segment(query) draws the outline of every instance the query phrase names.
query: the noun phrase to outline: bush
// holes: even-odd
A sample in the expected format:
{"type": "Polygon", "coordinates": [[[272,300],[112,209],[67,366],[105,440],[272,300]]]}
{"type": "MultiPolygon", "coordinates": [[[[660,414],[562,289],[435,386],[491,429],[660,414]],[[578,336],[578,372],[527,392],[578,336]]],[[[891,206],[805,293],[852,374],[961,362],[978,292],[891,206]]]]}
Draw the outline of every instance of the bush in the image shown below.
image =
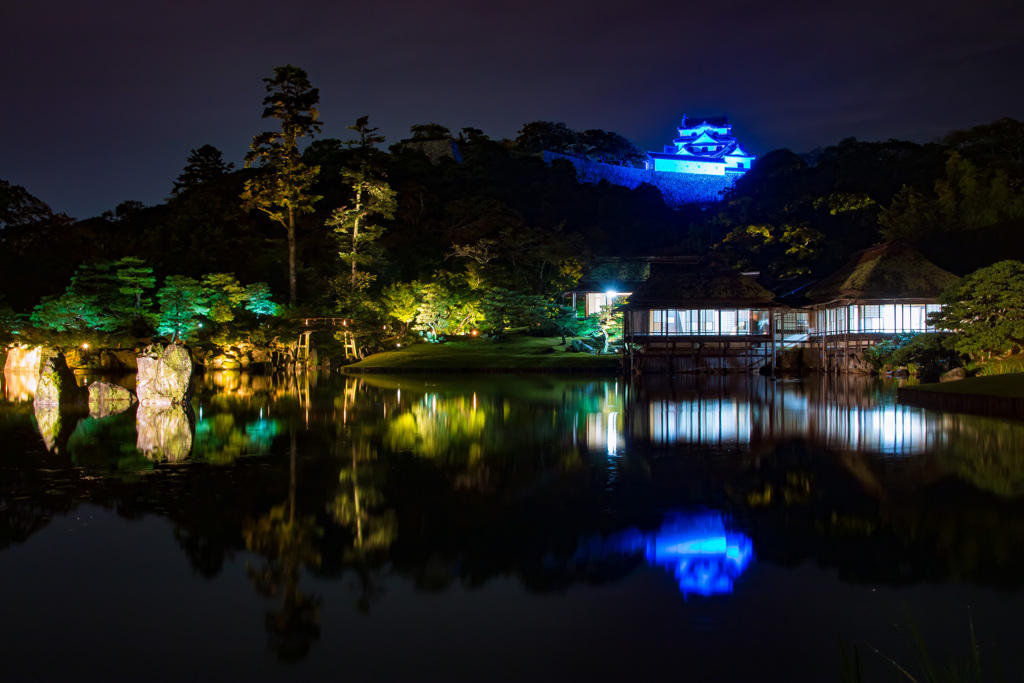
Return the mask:
{"type": "Polygon", "coordinates": [[[947,370],[960,365],[959,355],[953,348],[951,335],[944,333],[906,333],[896,335],[882,341],[878,344],[865,350],[864,358],[877,371],[906,366],[913,373],[947,370]]]}
{"type": "Polygon", "coordinates": [[[1017,356],[1009,358],[983,363],[979,365],[977,376],[987,376],[1000,375],[1024,372],[1024,357],[1017,356]]]}

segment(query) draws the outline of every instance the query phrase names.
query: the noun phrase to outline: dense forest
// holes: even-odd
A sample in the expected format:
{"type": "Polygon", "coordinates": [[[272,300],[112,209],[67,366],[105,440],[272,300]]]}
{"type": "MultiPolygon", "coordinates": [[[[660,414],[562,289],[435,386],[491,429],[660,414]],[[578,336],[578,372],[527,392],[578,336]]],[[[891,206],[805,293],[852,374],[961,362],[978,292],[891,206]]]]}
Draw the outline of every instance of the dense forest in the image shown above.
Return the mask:
{"type": "Polygon", "coordinates": [[[256,137],[241,169],[208,144],[195,147],[177,179],[168,179],[168,199],[155,207],[128,200],[97,217],[79,220],[54,212],[25,188],[0,180],[0,324],[6,340],[25,330],[130,332],[136,335],[189,336],[202,323],[251,325],[287,302],[285,314],[348,316],[363,328],[457,333],[467,325],[502,327],[556,304],[558,293],[572,287],[600,257],[720,252],[734,267],[760,271],[765,281],[778,287],[827,275],[855,251],[895,238],[908,239],[938,264],[960,275],[1002,259],[1024,257],[1024,124],[1010,118],[952,133],[933,143],[843,141],[802,155],[783,148],[763,154],[718,203],[669,208],[654,188],[580,184],[568,162],[544,164],[539,153],[545,149],[613,164],[636,165],[642,158],[634,145],[620,135],[603,131],[572,131],[563,124],[539,121],[525,124],[515,140],[495,140],[473,127],[454,132],[434,123],[413,126],[409,137],[388,146],[366,116],[353,123],[349,141],[319,137],[318,94],[297,67],[279,67],[267,82],[264,118],[277,122],[256,137]]]}

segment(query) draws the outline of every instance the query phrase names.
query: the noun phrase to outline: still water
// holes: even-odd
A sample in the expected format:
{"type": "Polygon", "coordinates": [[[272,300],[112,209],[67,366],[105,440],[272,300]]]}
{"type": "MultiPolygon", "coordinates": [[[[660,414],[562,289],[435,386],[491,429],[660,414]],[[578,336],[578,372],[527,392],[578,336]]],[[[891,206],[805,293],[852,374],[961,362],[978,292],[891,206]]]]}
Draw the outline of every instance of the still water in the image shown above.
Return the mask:
{"type": "Polygon", "coordinates": [[[655,377],[629,384],[615,378],[565,379],[546,376],[268,377],[223,373],[202,378],[191,412],[138,409],[104,417],[33,409],[31,381],[6,374],[0,396],[0,672],[1,680],[255,680],[284,678],[367,680],[618,680],[665,674],[691,681],[839,681],[843,655],[857,648],[868,680],[900,680],[889,658],[916,672],[915,629],[937,665],[968,663],[973,629],[986,679],[1019,679],[1024,662],[1024,424],[897,406],[894,383],[860,378],[655,377]]]}

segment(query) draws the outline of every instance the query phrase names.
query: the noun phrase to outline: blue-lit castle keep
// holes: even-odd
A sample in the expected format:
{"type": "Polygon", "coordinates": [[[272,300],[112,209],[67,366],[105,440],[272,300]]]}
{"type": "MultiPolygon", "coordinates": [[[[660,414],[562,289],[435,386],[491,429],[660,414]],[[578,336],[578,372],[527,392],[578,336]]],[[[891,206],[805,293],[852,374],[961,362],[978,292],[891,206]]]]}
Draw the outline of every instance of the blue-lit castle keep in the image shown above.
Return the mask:
{"type": "Polygon", "coordinates": [[[663,152],[649,152],[644,168],[613,166],[563,154],[546,151],[542,154],[547,164],[559,159],[572,163],[579,182],[596,183],[603,181],[633,189],[644,183],[657,188],[666,204],[675,207],[687,204],[704,204],[719,201],[737,178],[750,169],[755,157],[745,152],[732,135],[732,127],[725,116],[704,118],[684,116],[678,131],[679,136],[672,145],[666,145],[663,152]]]}
{"type": "Polygon", "coordinates": [[[674,140],[672,145],[666,145],[661,153],[649,151],[647,165],[649,170],[679,173],[722,176],[732,174],[742,174],[749,170],[754,157],[744,151],[732,134],[732,127],[725,116],[689,119],[684,113],[678,132],[679,137],[674,140]]]}

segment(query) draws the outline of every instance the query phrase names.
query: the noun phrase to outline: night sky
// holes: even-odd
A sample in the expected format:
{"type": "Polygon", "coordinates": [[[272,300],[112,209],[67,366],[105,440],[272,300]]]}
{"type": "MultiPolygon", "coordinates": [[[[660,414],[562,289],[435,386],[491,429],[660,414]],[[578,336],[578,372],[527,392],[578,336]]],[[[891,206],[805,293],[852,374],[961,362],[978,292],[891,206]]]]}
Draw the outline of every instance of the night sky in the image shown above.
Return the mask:
{"type": "Polygon", "coordinates": [[[538,120],[563,121],[575,129],[600,128],[623,134],[645,150],[658,150],[672,139],[681,116],[728,114],[742,145],[754,155],[785,146],[801,153],[845,138],[932,140],[951,130],[991,122],[1006,115],[1024,121],[1024,4],[1021,0],[812,2],[612,0],[567,3],[556,0],[385,0],[355,3],[344,0],[28,0],[5,3],[0,12],[0,58],[3,64],[0,118],[6,133],[0,156],[0,178],[23,186],[58,210],[85,219],[130,198],[151,205],[165,200],[191,149],[213,143],[238,167],[254,134],[275,127],[262,119],[263,78],[288,62],[305,69],[320,92],[324,137],[347,138],[346,126],[365,113],[391,143],[408,136],[409,125],[436,121],[456,132],[464,126],[478,127],[494,138],[514,137],[523,123],[538,120]]]}

